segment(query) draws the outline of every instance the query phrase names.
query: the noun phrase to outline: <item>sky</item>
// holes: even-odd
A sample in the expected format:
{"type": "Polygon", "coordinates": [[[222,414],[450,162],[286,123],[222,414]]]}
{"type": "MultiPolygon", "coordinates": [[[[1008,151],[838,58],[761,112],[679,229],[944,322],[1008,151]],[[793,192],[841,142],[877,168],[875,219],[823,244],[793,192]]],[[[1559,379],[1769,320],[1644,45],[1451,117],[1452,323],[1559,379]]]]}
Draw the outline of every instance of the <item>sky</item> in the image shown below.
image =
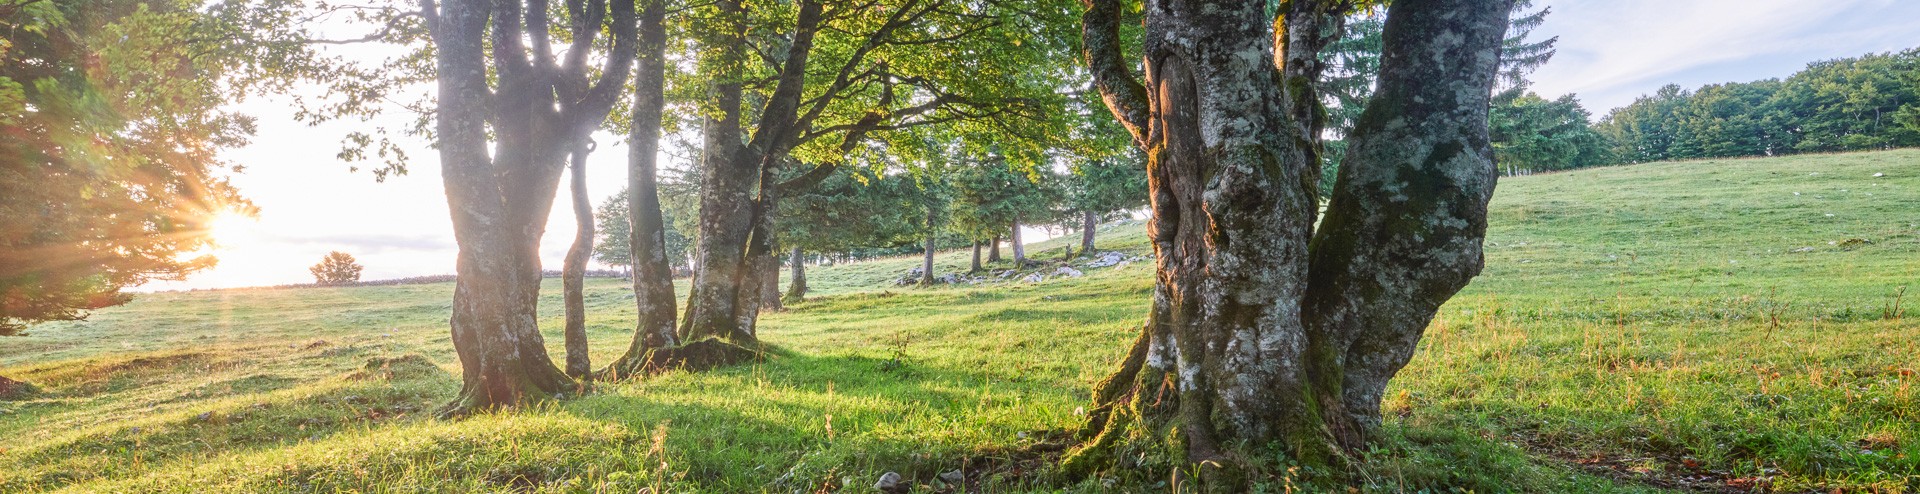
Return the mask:
{"type": "MultiPolygon", "coordinates": [[[[293,120],[288,97],[252,97],[235,108],[258,118],[259,130],[249,145],[227,151],[223,157],[246,168],[230,180],[260,209],[256,218],[230,217],[219,220],[214,233],[218,246],[206,252],[221,259],[219,265],[183,280],[150,283],[139,290],[239,287],[312,282],[307,269],[329,251],[341,250],[358,257],[366,280],[453,273],[456,248],[435,152],[423,142],[404,143],[414,160],[409,174],[377,182],[368,171],[351,172],[348,164],[335,158],[342,137],[358,123],[347,122],[310,126],[293,120]]],[[[1565,0],[1535,2],[1553,10],[1533,37],[1559,36],[1557,56],[1531,76],[1534,91],[1549,98],[1575,93],[1596,118],[1670,82],[1691,88],[1710,83],[1737,82],[1788,76],[1813,61],[1920,47],[1920,0],[1565,0]]],[[[589,195],[596,206],[626,182],[625,147],[617,136],[602,133],[588,164],[589,195]]],[[[574,222],[564,188],[551,215],[541,250],[544,266],[557,270],[573,235],[574,222]]]]}

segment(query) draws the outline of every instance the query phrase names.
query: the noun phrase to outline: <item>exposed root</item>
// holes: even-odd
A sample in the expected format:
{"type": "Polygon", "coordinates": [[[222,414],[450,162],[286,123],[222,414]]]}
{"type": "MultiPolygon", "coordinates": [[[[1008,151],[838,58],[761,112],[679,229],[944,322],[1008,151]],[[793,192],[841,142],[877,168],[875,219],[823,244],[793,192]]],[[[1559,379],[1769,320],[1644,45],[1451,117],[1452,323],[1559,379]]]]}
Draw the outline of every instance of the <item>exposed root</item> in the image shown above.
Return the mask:
{"type": "Polygon", "coordinates": [[[599,373],[601,378],[610,381],[658,374],[674,370],[697,372],[759,360],[763,354],[758,345],[746,346],[729,342],[716,338],[707,338],[674,347],[650,349],[636,359],[632,354],[623,357],[599,373]]]}
{"type": "Polygon", "coordinates": [[[569,391],[584,392],[584,384],[567,377],[560,369],[545,361],[544,365],[535,364],[529,369],[513,366],[506,369],[492,369],[477,376],[466,376],[461,392],[456,398],[436,411],[435,416],[444,419],[460,418],[475,412],[506,408],[553,399],[558,395],[569,391]]]}

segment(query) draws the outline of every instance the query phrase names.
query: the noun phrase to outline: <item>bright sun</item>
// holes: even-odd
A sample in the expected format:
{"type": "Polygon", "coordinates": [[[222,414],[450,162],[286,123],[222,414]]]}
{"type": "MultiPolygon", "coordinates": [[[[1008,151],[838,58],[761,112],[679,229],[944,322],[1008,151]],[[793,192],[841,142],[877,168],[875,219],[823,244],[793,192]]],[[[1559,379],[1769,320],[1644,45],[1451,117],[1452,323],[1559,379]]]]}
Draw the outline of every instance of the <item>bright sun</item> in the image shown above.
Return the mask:
{"type": "Polygon", "coordinates": [[[230,212],[221,212],[209,222],[208,231],[215,245],[215,250],[229,250],[247,245],[258,238],[260,225],[258,219],[240,213],[230,212]]]}

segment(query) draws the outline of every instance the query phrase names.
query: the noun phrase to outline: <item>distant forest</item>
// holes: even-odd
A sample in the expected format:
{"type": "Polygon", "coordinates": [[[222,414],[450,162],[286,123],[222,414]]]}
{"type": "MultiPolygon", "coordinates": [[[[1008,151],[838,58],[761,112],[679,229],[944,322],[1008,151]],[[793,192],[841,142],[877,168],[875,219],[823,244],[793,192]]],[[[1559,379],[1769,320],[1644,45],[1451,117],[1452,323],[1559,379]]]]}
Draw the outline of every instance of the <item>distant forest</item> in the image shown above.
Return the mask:
{"type": "Polygon", "coordinates": [[[1680,159],[1759,156],[1873,150],[1920,146],[1920,48],[1897,52],[1817,62],[1786,78],[1708,85],[1690,91],[1674,83],[1613,111],[1592,124],[1586,124],[1587,113],[1571,95],[1548,101],[1530,93],[1509,92],[1497,96],[1491,117],[1501,169],[1508,174],[1680,159]]]}

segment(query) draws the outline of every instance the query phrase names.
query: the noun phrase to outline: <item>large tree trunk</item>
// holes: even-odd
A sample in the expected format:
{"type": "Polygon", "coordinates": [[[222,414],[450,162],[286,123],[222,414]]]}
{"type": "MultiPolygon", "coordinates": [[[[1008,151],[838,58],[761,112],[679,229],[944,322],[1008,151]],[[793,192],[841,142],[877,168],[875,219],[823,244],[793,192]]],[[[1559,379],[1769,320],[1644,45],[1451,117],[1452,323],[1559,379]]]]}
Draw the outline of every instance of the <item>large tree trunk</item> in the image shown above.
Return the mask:
{"type": "Polygon", "coordinates": [[[1394,5],[1387,20],[1379,87],[1354,130],[1321,228],[1313,239],[1307,322],[1318,333],[1327,334],[1336,351],[1344,350],[1340,389],[1346,412],[1362,433],[1380,425],[1381,398],[1388,381],[1408,362],[1437,309],[1482,270],[1487,210],[1497,177],[1488,125],[1491,90],[1508,19],[1509,2],[1478,2],[1470,0],[1426,0],[1394,5]]]}
{"type": "Polygon", "coordinates": [[[1098,216],[1091,210],[1083,212],[1081,247],[1082,254],[1091,255],[1095,250],[1095,234],[1098,223],[1098,216]]]}
{"type": "Polygon", "coordinates": [[[1148,225],[1158,272],[1149,321],[1117,372],[1097,387],[1085,443],[1064,459],[1066,471],[1083,474],[1111,466],[1122,441],[1145,441],[1127,448],[1169,449],[1183,459],[1171,467],[1177,485],[1196,482],[1205,490],[1243,491],[1252,476],[1274,466],[1271,446],[1284,454],[1288,463],[1333,473],[1365,440],[1366,429],[1378,423],[1379,390],[1406,361],[1435,309],[1478,271],[1485,210],[1494,179],[1485,118],[1509,1],[1398,0],[1389,9],[1381,86],[1358,127],[1322,231],[1315,235],[1317,137],[1293,105],[1317,101],[1308,85],[1275,67],[1275,50],[1318,50],[1315,43],[1290,43],[1286,32],[1318,31],[1346,8],[1344,2],[1291,1],[1280,33],[1259,2],[1148,2],[1145,23],[1146,85],[1134,82],[1118,46],[1119,3],[1095,0],[1084,17],[1086,57],[1109,107],[1147,152],[1152,218],[1148,225]]]}
{"type": "Polygon", "coordinates": [[[993,263],[1001,262],[1002,259],[1001,250],[1002,237],[997,234],[992,237],[990,244],[990,250],[986,262],[993,263]]]}
{"type": "Polygon", "coordinates": [[[558,187],[569,146],[580,141],[605,117],[624,81],[634,54],[633,2],[621,1],[579,7],[577,14],[592,18],[610,13],[605,27],[598,20],[572,23],[575,56],[560,64],[551,53],[548,9],[523,7],[516,1],[457,0],[422,6],[434,44],[437,74],[436,129],[443,179],[459,252],[450,326],[453,346],[461,361],[463,386],[458,396],[440,411],[443,416],[535,400],[570,389],[574,383],[550,360],[537,324],[537,306],[541,277],[538,248],[558,187]],[[609,27],[615,38],[598,81],[588,81],[585,62],[595,36],[609,27]]]}
{"type": "MultiPolygon", "coordinates": [[[[754,188],[760,175],[758,161],[743,155],[741,109],[742,87],[738,78],[717,77],[709,89],[710,98],[706,121],[702,125],[704,139],[701,181],[702,189],[698,227],[700,241],[697,246],[698,268],[694,274],[686,315],[680,331],[682,340],[691,341],[710,337],[752,340],[736,320],[743,271],[747,264],[746,247],[753,228],[754,188]]],[[[722,26],[715,29],[720,32],[703,52],[712,53],[715,66],[730,67],[744,60],[740,29],[722,26]]],[[[738,1],[721,0],[716,3],[728,22],[740,22],[742,7],[738,1]]]]}
{"type": "Polygon", "coordinates": [[[651,350],[678,346],[672,263],[667,259],[666,236],[657,183],[658,146],[664,109],[664,79],[665,59],[664,0],[646,0],[640,14],[639,31],[640,53],[636,73],[633,117],[629,131],[630,143],[628,197],[630,233],[630,260],[634,264],[632,280],[638,319],[633,340],[625,353],[605,370],[605,374],[615,379],[643,373],[646,356],[651,350]]]}
{"type": "Polygon", "coordinates": [[[785,310],[782,304],[782,295],[779,285],[781,263],[779,257],[775,256],[770,253],[767,257],[761,277],[760,303],[762,310],[777,311],[785,310]]]}
{"type": "Polygon", "coordinates": [[[585,171],[586,157],[591,151],[591,142],[584,142],[576,146],[571,153],[569,166],[571,202],[577,226],[576,235],[564,260],[562,277],[563,289],[564,323],[563,335],[567,375],[576,378],[587,378],[591,370],[591,365],[585,325],[584,286],[585,269],[591,253],[595,234],[592,206],[587,193],[585,171]]]}
{"type": "Polygon", "coordinates": [[[1028,261],[1026,256],[1022,239],[1021,224],[1017,217],[1012,222],[1012,227],[1010,236],[1011,248],[1015,265],[1019,267],[1023,268],[1027,265],[1028,261]]]}
{"type": "Polygon", "coordinates": [[[796,246],[792,249],[789,260],[791,272],[787,294],[788,301],[797,303],[803,301],[807,290],[805,270],[805,253],[801,247],[796,246]]]}

